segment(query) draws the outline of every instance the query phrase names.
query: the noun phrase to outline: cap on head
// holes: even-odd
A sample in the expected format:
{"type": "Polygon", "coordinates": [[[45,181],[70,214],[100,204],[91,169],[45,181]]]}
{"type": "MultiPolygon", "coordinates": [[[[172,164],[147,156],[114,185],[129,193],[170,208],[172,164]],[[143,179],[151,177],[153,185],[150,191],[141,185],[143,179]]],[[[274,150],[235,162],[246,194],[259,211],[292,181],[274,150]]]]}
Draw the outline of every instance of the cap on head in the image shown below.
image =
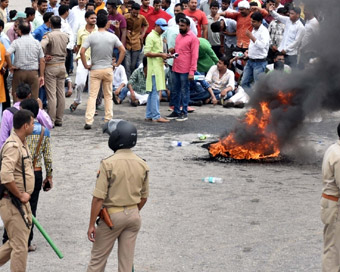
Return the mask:
{"type": "Polygon", "coordinates": [[[238,8],[241,8],[250,9],[250,5],[248,1],[244,0],[240,2],[239,1],[238,8]]]}
{"type": "Polygon", "coordinates": [[[167,21],[165,19],[161,18],[160,18],[156,20],[155,25],[161,26],[159,27],[164,31],[166,31],[168,27],[167,21]]]}
{"type": "Polygon", "coordinates": [[[129,122],[121,119],[112,119],[104,125],[103,129],[103,133],[108,133],[110,136],[108,143],[109,147],[115,152],[120,149],[124,149],[131,148],[135,146],[137,142],[137,130],[135,126],[129,122]]]}
{"type": "Polygon", "coordinates": [[[19,18],[26,18],[26,13],[22,12],[17,12],[16,16],[12,19],[14,21],[18,19],[19,18]]]}

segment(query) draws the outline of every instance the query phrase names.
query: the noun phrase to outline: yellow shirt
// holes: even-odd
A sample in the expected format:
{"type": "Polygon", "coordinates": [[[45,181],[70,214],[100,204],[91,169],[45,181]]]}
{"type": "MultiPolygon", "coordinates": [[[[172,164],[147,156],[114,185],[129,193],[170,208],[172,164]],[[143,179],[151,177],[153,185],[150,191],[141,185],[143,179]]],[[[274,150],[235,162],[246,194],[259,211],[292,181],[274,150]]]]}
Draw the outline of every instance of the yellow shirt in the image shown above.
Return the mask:
{"type": "Polygon", "coordinates": [[[108,208],[113,207],[118,207],[134,205],[140,203],[141,198],[147,198],[149,193],[149,168],[145,161],[133,153],[131,149],[119,149],[114,155],[102,160],[99,171],[93,196],[104,200],[103,205],[108,208]]]}
{"type": "Polygon", "coordinates": [[[104,0],[101,5],[95,8],[95,13],[97,14],[98,11],[102,9],[106,9],[105,6],[104,0]]]}
{"type": "MultiPolygon", "coordinates": [[[[94,29],[92,32],[87,31],[86,29],[86,25],[82,27],[78,30],[77,37],[77,45],[81,48],[84,42],[90,34],[96,32],[98,29],[96,25],[94,29]]],[[[91,58],[91,50],[89,47],[85,52],[86,59],[88,62],[91,58]]],[[[79,59],[80,57],[80,49],[77,54],[76,59],[79,59]]]]}

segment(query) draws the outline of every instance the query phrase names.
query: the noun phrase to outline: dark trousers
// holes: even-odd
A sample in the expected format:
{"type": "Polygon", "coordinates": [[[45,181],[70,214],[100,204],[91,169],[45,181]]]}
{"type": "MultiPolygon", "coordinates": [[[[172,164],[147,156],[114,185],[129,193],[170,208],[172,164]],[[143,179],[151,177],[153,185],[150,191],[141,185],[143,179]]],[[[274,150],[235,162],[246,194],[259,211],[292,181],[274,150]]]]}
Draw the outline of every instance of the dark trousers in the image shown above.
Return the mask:
{"type": "Polygon", "coordinates": [[[68,75],[72,70],[73,72],[73,50],[67,49],[67,55],[65,63],[66,71],[68,75]]]}
{"type": "Polygon", "coordinates": [[[212,48],[215,53],[218,59],[219,58],[221,57],[220,46],[220,45],[214,45],[216,46],[212,46],[212,48]]]}
{"type": "MultiPolygon", "coordinates": [[[[29,201],[31,206],[32,213],[35,217],[37,208],[39,195],[42,185],[43,179],[42,175],[42,171],[34,171],[35,177],[35,183],[34,190],[29,201]]],[[[28,245],[29,247],[31,244],[32,239],[33,241],[33,226],[35,225],[32,225],[32,226],[29,238],[28,245]]],[[[5,228],[4,230],[3,239],[3,243],[4,243],[8,240],[8,236],[5,228]]]]}

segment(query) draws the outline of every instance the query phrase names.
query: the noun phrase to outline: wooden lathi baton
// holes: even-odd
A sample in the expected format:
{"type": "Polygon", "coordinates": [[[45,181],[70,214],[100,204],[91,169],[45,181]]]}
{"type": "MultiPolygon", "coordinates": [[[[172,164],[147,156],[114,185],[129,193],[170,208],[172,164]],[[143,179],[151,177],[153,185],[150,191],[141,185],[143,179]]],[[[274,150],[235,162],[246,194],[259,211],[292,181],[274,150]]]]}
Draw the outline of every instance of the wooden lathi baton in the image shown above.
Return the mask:
{"type": "Polygon", "coordinates": [[[44,237],[46,240],[50,245],[60,259],[62,259],[64,257],[60,250],[58,248],[54,243],[53,241],[44,229],[40,224],[36,218],[32,215],[32,220],[34,224],[38,229],[44,237]]]}

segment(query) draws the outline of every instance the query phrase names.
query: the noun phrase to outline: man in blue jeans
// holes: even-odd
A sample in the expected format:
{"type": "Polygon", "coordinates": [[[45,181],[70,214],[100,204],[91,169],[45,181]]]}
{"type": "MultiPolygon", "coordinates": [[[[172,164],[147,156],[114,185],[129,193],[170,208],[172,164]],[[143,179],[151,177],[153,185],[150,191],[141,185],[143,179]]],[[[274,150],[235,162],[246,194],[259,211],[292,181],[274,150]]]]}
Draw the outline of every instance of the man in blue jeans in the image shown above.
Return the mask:
{"type": "Polygon", "coordinates": [[[147,37],[144,49],[144,53],[147,58],[147,70],[146,87],[146,91],[149,92],[146,109],[146,116],[145,120],[154,122],[165,123],[170,121],[161,117],[159,110],[159,95],[158,91],[166,90],[165,80],[164,61],[171,56],[167,53],[163,53],[163,43],[161,34],[166,30],[168,26],[166,20],[160,17],[155,23],[155,27],[152,31],[147,37]]]}
{"type": "Polygon", "coordinates": [[[181,18],[179,21],[179,27],[180,35],[178,35],[176,39],[175,48],[168,49],[172,54],[177,53],[178,57],[174,61],[172,72],[173,89],[169,91],[171,91],[173,95],[173,100],[174,110],[171,114],[167,116],[167,119],[174,119],[177,121],[184,121],[188,119],[187,115],[188,111],[188,105],[190,97],[189,84],[189,80],[194,80],[194,73],[197,69],[197,65],[199,46],[199,40],[195,35],[190,29],[190,23],[189,19],[185,18],[181,18]],[[182,104],[182,110],[179,108],[182,104]]]}
{"type": "Polygon", "coordinates": [[[241,86],[246,89],[246,88],[250,88],[250,84],[254,81],[255,83],[259,78],[260,74],[264,73],[266,68],[267,62],[267,57],[269,48],[270,36],[267,28],[262,25],[263,16],[260,12],[256,12],[251,15],[251,21],[253,28],[251,33],[248,29],[245,34],[250,38],[250,42],[248,52],[248,60],[243,72],[243,77],[241,82],[241,86]]]}

